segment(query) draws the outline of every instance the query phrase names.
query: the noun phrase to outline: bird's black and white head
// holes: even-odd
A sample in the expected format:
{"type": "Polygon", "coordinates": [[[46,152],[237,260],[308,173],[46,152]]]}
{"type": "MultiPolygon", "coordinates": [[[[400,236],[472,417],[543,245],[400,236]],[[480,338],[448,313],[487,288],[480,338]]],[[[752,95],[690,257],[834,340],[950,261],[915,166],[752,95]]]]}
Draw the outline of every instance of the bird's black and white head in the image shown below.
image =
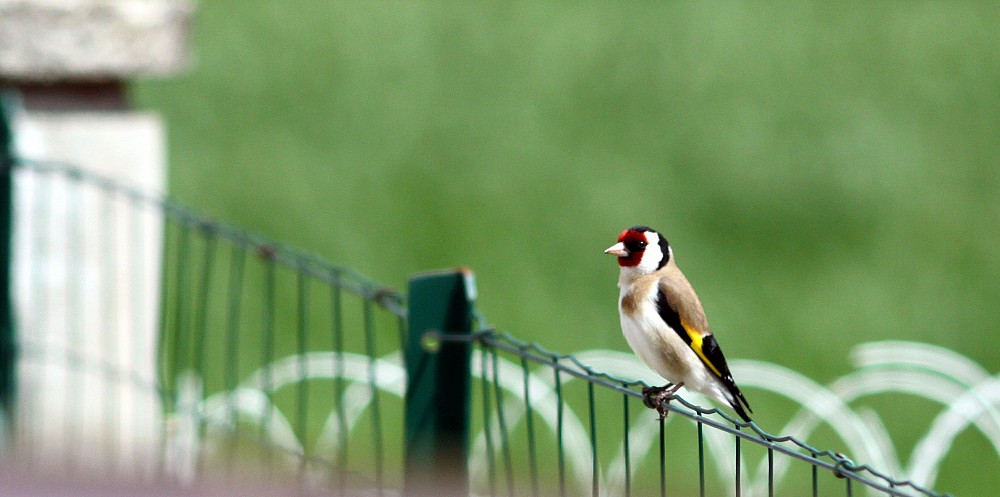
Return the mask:
{"type": "Polygon", "coordinates": [[[634,226],[621,232],[618,238],[618,243],[606,249],[605,253],[617,256],[617,260],[623,271],[634,271],[641,274],[650,274],[664,267],[672,257],[672,251],[666,239],[656,231],[646,226],[634,226]]]}

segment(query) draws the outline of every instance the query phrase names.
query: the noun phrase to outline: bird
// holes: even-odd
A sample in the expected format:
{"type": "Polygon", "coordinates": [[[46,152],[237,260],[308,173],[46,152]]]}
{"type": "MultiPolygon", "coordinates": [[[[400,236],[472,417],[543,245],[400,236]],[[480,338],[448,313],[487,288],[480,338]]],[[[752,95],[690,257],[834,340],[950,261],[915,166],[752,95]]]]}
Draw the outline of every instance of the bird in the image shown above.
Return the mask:
{"type": "Polygon", "coordinates": [[[672,248],[664,236],[648,226],[629,227],[620,233],[615,244],[603,252],[616,256],[620,267],[618,307],[623,334],[631,349],[649,367],[669,382],[662,387],[648,386],[643,388],[643,400],[646,406],[656,410],[662,420],[668,414],[665,405],[681,387],[701,393],[732,408],[744,421],[750,423],[750,405],[735,382],[719,344],[710,329],[701,303],[693,288],[676,263],[672,248]]]}

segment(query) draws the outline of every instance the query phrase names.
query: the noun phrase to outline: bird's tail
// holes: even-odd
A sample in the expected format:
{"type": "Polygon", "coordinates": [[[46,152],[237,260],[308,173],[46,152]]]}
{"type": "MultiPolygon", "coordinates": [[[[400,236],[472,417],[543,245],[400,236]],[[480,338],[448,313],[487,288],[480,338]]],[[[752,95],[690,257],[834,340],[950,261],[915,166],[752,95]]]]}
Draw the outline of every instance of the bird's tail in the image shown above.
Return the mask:
{"type": "Polygon", "coordinates": [[[730,383],[727,385],[727,400],[732,408],[744,421],[748,423],[752,421],[748,413],[752,411],[747,401],[735,383],[730,383]]]}

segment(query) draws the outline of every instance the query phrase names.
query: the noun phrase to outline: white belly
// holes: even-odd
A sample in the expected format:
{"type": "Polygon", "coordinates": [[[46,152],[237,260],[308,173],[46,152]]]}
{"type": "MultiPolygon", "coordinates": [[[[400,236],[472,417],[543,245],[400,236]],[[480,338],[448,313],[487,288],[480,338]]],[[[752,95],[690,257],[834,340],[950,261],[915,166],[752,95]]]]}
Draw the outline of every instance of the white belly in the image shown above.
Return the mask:
{"type": "Polygon", "coordinates": [[[655,372],[671,383],[684,383],[689,389],[701,391],[707,386],[715,384],[714,378],[694,352],[656,313],[655,304],[649,302],[644,304],[639,316],[649,316],[645,319],[632,319],[621,312],[621,324],[624,336],[631,349],[655,372]]]}

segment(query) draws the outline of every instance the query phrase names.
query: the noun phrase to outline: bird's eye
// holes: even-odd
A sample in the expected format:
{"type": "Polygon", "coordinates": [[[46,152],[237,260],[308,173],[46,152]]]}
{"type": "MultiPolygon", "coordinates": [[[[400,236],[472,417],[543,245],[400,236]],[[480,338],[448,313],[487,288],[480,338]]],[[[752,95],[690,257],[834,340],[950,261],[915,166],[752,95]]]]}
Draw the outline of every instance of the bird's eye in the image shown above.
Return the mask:
{"type": "Polygon", "coordinates": [[[625,243],[626,247],[630,252],[635,252],[642,251],[647,247],[647,242],[639,240],[634,240],[625,243]]]}

